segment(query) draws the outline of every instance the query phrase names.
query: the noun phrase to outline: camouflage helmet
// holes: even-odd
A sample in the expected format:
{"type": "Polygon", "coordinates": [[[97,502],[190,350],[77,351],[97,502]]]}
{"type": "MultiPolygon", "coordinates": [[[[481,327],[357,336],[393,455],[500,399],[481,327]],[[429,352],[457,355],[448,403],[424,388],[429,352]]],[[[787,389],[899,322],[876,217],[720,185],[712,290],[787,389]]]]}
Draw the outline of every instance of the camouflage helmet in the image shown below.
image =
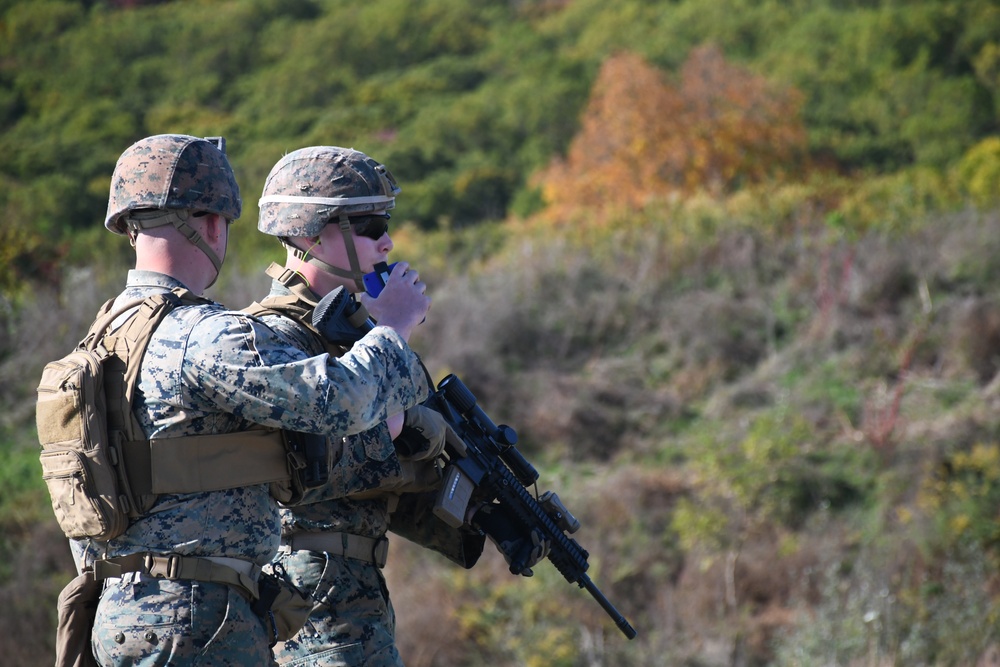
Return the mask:
{"type": "Polygon", "coordinates": [[[105,226],[114,233],[126,234],[125,218],[130,212],[142,210],[172,210],[203,211],[221,215],[230,220],[240,218],[242,205],[239,190],[233,171],[224,152],[224,141],[220,138],[204,139],[192,136],[175,134],[161,134],[140,140],[125,150],[118,160],[112,178],[105,226]]]}
{"type": "Polygon", "coordinates": [[[385,166],[360,151],[333,146],[315,146],[296,150],[286,155],[274,165],[267,177],[259,204],[260,209],[258,229],[267,234],[282,237],[308,237],[320,235],[325,225],[343,216],[386,211],[395,207],[395,197],[400,191],[395,180],[385,166]]]}

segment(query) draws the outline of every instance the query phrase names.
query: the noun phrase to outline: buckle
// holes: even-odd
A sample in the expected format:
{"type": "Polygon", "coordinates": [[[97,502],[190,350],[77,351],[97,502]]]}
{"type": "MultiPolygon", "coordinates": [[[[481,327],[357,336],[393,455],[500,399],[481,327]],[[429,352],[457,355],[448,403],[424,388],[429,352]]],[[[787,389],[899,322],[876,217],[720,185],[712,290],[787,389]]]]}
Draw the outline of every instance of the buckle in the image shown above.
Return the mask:
{"type": "Polygon", "coordinates": [[[123,574],[121,565],[104,558],[98,558],[93,564],[93,569],[96,580],[100,581],[105,579],[119,577],[123,574]]]}
{"type": "Polygon", "coordinates": [[[159,556],[152,554],[145,554],[143,563],[149,575],[155,578],[174,580],[178,579],[180,574],[183,557],[177,554],[169,554],[165,556],[159,556]]]}

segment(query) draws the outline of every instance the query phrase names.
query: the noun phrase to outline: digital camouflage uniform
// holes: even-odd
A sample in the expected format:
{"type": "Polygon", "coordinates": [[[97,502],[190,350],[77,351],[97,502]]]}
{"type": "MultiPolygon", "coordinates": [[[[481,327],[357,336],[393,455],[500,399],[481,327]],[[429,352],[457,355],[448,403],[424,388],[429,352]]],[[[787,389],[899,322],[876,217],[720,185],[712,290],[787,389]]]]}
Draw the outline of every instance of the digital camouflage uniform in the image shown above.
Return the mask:
{"type": "MultiPolygon", "coordinates": [[[[338,434],[358,431],[386,418],[386,408],[396,411],[420,398],[424,391],[419,364],[392,329],[380,328],[352,354],[338,361],[323,355],[310,358],[253,319],[214,305],[177,308],[158,326],[142,363],[135,412],[147,436],[164,437],[242,431],[256,424],[299,431],[338,434]]],[[[262,626],[242,595],[226,585],[187,581],[163,582],[135,574],[108,583],[99,606],[94,638],[95,653],[103,665],[121,665],[123,656],[142,661],[128,664],[171,665],[207,650],[226,657],[219,664],[245,665],[266,664],[268,642],[262,626]]],[[[263,565],[270,561],[278,549],[278,514],[266,484],[214,492],[161,496],[149,514],[131,525],[122,536],[98,546],[101,556],[114,557],[141,552],[239,558],[263,565]]],[[[161,274],[132,271],[122,300],[176,287],[177,282],[161,274]]]]}
{"type": "MultiPolygon", "coordinates": [[[[177,307],[168,314],[155,331],[141,363],[133,411],[147,437],[165,438],[246,431],[256,425],[339,437],[371,428],[391,414],[423,400],[429,390],[418,359],[394,330],[379,326],[340,360],[324,354],[312,357],[253,318],[210,304],[177,307]]],[[[92,638],[94,653],[102,666],[198,665],[257,666],[271,663],[268,636],[245,595],[230,585],[185,579],[155,579],[134,571],[105,581],[92,638]]],[[[280,519],[266,484],[210,492],[160,495],[150,509],[130,524],[123,534],[107,542],[80,541],[73,544],[79,566],[95,560],[141,553],[235,559],[261,566],[277,554],[280,519]]],[[[167,275],[146,271],[131,271],[118,303],[181,286],[167,275]]],[[[168,188],[169,194],[159,207],[211,210],[203,201],[169,201],[185,188],[168,188]]],[[[152,157],[134,152],[125,177],[140,181],[152,157]]],[[[123,233],[114,210],[117,180],[113,182],[107,227],[123,233]]],[[[163,190],[165,185],[153,183],[148,188],[163,190]]],[[[123,155],[115,174],[121,178],[123,155]]]]}
{"type": "MultiPolygon", "coordinates": [[[[436,551],[463,567],[472,567],[481,554],[485,538],[477,532],[451,529],[431,513],[436,491],[400,494],[397,488],[401,466],[385,423],[371,430],[345,438],[327,486],[307,495],[307,502],[280,510],[284,545],[277,558],[291,583],[314,598],[315,608],[301,631],[292,639],[275,645],[275,658],[280,665],[397,667],[403,664],[395,645],[395,618],[385,580],[377,562],[315,550],[291,550],[288,545],[296,535],[342,533],[384,542],[388,530],[436,551]],[[348,496],[363,493],[363,500],[348,496]]],[[[270,327],[297,341],[306,353],[317,353],[324,346],[311,331],[286,316],[265,314],[260,317],[270,327]]],[[[291,293],[276,281],[269,296],[286,298],[291,293]]]]}
{"type": "MultiPolygon", "coordinates": [[[[464,567],[471,567],[481,554],[484,538],[477,532],[451,529],[431,513],[434,492],[403,493],[398,485],[402,467],[385,423],[374,428],[336,443],[339,454],[326,487],[308,496],[306,502],[281,510],[283,548],[277,560],[293,584],[311,595],[316,604],[304,627],[295,637],[275,646],[275,656],[280,665],[395,667],[403,664],[395,645],[395,618],[382,572],[387,545],[386,531],[390,530],[437,551],[464,567]],[[298,539],[335,539],[335,548],[295,547],[298,539]],[[360,553],[344,555],[350,545],[365,544],[360,553]]],[[[361,152],[338,147],[320,146],[297,150],[283,157],[270,171],[260,203],[259,230],[278,237],[294,257],[319,267],[323,272],[353,280],[360,292],[362,276],[350,229],[350,215],[383,214],[393,208],[399,188],[385,167],[361,152]],[[329,265],[306,253],[289,239],[318,236],[327,223],[340,227],[351,266],[350,270],[329,265]]],[[[305,353],[314,354],[327,345],[301,321],[310,322],[308,312],[318,299],[291,271],[280,277],[270,270],[275,280],[268,300],[292,300],[305,314],[299,322],[285,314],[261,314],[262,320],[296,342],[305,353]]],[[[437,474],[436,462],[414,462],[431,467],[437,474]]]]}

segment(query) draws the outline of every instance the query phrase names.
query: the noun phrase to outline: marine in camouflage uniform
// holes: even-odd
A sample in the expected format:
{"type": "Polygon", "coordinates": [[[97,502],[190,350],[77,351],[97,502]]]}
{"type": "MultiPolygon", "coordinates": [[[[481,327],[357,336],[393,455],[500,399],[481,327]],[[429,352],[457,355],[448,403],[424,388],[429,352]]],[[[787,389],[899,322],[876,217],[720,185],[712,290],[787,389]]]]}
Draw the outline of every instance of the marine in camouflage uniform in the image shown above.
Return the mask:
{"type": "MultiPolygon", "coordinates": [[[[142,359],[133,411],[147,437],[167,438],[246,431],[261,426],[322,434],[335,439],[366,430],[425,398],[429,387],[418,359],[398,333],[387,327],[377,327],[339,359],[325,354],[313,355],[252,317],[210,303],[174,308],[157,328],[142,359]]],[[[241,587],[210,580],[154,578],[142,570],[107,579],[99,602],[92,644],[97,661],[104,666],[198,665],[255,666],[271,664],[270,639],[241,587]]],[[[279,512],[266,484],[206,492],[162,495],[120,536],[107,542],[79,541],[73,545],[80,567],[100,559],[145,554],[198,557],[254,577],[276,554],[279,544],[279,512]]],[[[139,141],[121,155],[113,177],[106,227],[132,238],[166,221],[181,230],[206,214],[225,217],[222,227],[241,215],[239,191],[225,154],[209,141],[182,135],[160,135],[139,141]]],[[[183,286],[179,277],[144,269],[140,254],[118,303],[183,286]]],[[[212,260],[216,277],[226,248],[184,234],[212,260]]]]}
{"type": "MultiPolygon", "coordinates": [[[[327,666],[344,665],[376,667],[403,665],[395,644],[395,618],[382,570],[389,549],[386,534],[390,530],[437,552],[464,567],[472,567],[482,552],[484,536],[473,528],[452,529],[430,512],[441,472],[434,451],[403,450],[393,440],[386,422],[335,444],[339,454],[327,485],[310,496],[310,502],[281,510],[282,548],[276,561],[284,568],[290,581],[315,599],[313,612],[298,635],[274,647],[278,664],[327,666]]],[[[271,327],[293,340],[309,355],[332,347],[309,325],[312,308],[334,285],[361,291],[361,276],[392,249],[386,222],[399,190],[387,169],[363,153],[349,149],[319,146],[291,152],[275,165],[267,179],[260,204],[259,230],[280,238],[290,253],[286,268],[273,265],[267,270],[274,280],[269,297],[250,307],[250,313],[272,308],[260,316],[271,327]]]]}

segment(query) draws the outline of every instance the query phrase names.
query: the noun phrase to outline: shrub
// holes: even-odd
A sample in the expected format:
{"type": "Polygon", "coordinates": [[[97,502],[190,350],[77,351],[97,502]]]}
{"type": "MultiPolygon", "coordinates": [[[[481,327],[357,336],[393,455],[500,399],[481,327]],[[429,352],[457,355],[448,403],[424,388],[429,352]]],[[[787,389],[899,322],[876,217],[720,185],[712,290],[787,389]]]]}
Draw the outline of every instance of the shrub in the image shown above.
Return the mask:
{"type": "Polygon", "coordinates": [[[969,149],[961,159],[957,167],[957,175],[961,188],[975,205],[982,208],[988,208],[996,205],[1000,199],[1000,190],[997,186],[1000,181],[1000,137],[992,136],[984,139],[969,149]]]}

